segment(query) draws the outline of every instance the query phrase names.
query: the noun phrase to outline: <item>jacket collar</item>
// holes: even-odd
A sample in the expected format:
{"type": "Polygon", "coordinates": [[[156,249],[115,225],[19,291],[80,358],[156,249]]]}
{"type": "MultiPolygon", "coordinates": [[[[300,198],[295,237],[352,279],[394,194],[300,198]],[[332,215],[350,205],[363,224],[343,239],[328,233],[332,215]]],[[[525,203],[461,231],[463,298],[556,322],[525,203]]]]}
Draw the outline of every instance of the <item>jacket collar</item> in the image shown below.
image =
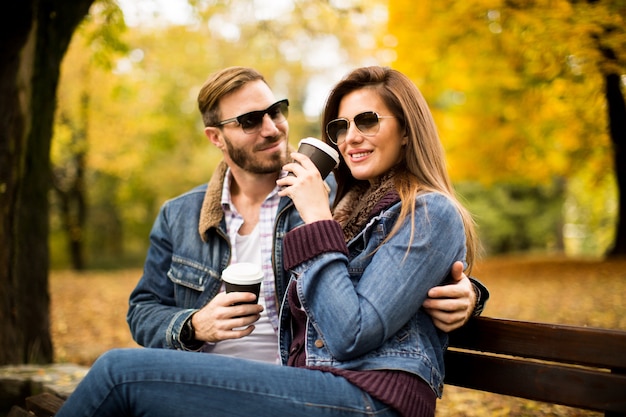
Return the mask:
{"type": "Polygon", "coordinates": [[[199,232],[203,241],[207,242],[206,234],[209,229],[218,227],[224,216],[224,212],[221,206],[221,201],[222,189],[225,177],[228,167],[226,163],[222,160],[218,165],[208,184],[202,205],[199,221],[199,232]]]}

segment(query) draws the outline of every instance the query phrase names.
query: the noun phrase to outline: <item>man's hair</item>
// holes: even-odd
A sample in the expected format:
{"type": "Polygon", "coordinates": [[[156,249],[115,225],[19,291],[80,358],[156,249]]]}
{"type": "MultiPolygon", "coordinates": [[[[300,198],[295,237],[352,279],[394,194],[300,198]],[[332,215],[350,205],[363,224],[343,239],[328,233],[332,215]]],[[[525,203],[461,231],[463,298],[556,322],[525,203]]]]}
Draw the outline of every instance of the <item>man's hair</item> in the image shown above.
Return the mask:
{"type": "Polygon", "coordinates": [[[212,74],[205,82],[201,88],[198,95],[198,107],[202,116],[203,122],[206,127],[211,126],[216,126],[219,122],[221,118],[221,114],[219,110],[219,102],[221,98],[239,89],[249,82],[259,80],[265,82],[264,77],[255,69],[243,67],[229,67],[212,74]]]}

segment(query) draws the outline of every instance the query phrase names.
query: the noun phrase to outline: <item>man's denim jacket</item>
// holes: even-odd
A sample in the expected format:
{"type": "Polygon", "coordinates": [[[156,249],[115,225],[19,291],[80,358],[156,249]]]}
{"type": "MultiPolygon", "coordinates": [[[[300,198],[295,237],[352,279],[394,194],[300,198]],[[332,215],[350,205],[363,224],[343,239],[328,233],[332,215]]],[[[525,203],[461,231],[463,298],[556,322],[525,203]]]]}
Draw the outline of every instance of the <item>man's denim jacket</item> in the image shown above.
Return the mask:
{"type": "MultiPolygon", "coordinates": [[[[231,245],[225,230],[224,214],[220,203],[223,182],[227,168],[223,161],[217,168],[208,185],[202,185],[164,204],[153,226],[150,236],[150,246],[144,267],[143,275],[130,297],[127,319],[134,340],[141,345],[147,347],[185,349],[180,340],[180,336],[183,324],[191,314],[205,305],[218,294],[222,283],[220,274],[228,266],[231,255],[231,245]]],[[[275,224],[272,262],[276,281],[276,299],[279,306],[285,292],[288,276],[282,267],[283,238],[286,232],[303,223],[289,198],[281,198],[275,224]]]]}
{"type": "MultiPolygon", "coordinates": [[[[340,226],[333,222],[318,222],[305,225],[289,233],[285,240],[285,251],[289,251],[286,268],[291,268],[292,280],[296,280],[298,299],[308,317],[305,342],[307,366],[327,366],[355,370],[401,370],[418,375],[427,382],[438,396],[442,394],[444,374],[444,352],[448,344],[447,334],[437,329],[426,311],[421,307],[431,287],[442,284],[449,274],[451,265],[458,260],[465,262],[466,251],[464,227],[457,209],[448,198],[438,193],[426,193],[417,197],[414,228],[408,215],[403,225],[390,239],[381,245],[393,227],[400,211],[399,202],[374,217],[361,232],[349,242],[343,252],[336,249],[343,236],[340,226]],[[315,238],[323,235],[327,237],[323,240],[315,238]]],[[[282,303],[279,333],[282,363],[286,364],[291,343],[289,302],[282,303]]]]}

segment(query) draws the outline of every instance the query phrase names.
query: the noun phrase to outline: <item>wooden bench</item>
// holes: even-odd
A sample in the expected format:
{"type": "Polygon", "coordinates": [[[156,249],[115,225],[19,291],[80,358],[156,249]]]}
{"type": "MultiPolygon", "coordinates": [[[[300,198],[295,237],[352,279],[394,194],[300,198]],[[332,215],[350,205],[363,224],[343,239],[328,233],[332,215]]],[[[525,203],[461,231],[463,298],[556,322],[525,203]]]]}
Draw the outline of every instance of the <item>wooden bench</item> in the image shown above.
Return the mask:
{"type": "MultiPolygon", "coordinates": [[[[446,384],[533,400],[602,412],[608,417],[626,416],[626,332],[613,330],[539,323],[479,317],[471,320],[462,328],[450,334],[450,347],[446,353],[446,384]]],[[[16,407],[8,417],[37,416],[53,416],[63,401],[44,394],[28,398],[26,404],[31,413],[16,407]]]]}
{"type": "Polygon", "coordinates": [[[450,347],[446,353],[446,384],[549,403],[602,412],[607,416],[626,416],[626,332],[595,328],[529,322],[480,317],[471,320],[463,327],[450,334],[450,347]]]}
{"type": "Polygon", "coordinates": [[[7,417],[31,417],[35,416],[40,417],[53,417],[61,407],[64,401],[64,400],[50,393],[43,393],[28,397],[25,400],[26,409],[16,406],[12,407],[7,417]]]}

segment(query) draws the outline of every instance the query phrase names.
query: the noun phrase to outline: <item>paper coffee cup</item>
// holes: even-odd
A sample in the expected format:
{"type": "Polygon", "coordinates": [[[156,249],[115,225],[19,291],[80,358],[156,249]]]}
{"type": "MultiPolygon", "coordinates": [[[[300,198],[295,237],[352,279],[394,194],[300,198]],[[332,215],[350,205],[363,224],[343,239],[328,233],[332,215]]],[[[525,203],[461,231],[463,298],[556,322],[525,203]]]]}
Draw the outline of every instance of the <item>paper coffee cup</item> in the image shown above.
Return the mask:
{"type": "Polygon", "coordinates": [[[227,293],[232,292],[250,292],[256,294],[256,300],[249,303],[253,304],[257,303],[261,285],[264,276],[260,265],[249,263],[235,263],[227,267],[222,273],[222,279],[225,285],[225,289],[227,293]]]}
{"type": "Polygon", "coordinates": [[[339,164],[339,155],[336,150],[321,140],[310,137],[301,140],[299,144],[298,152],[308,156],[318,169],[323,179],[339,164]]]}

